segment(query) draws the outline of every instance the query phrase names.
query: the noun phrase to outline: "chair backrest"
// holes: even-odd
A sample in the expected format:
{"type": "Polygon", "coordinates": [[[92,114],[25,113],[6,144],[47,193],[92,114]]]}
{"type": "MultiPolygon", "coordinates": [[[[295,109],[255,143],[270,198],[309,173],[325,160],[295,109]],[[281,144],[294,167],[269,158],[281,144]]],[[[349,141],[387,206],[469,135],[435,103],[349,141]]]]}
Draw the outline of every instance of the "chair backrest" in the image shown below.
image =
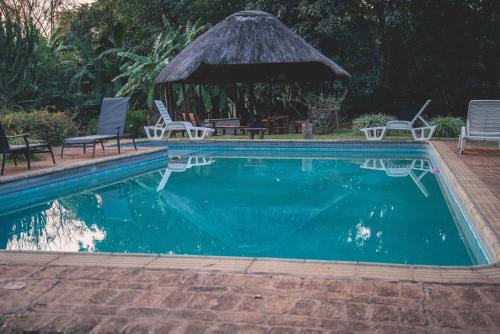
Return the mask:
{"type": "Polygon", "coordinates": [[[467,120],[467,130],[470,135],[500,135],[500,100],[471,100],[469,104],[467,120]]]}
{"type": "Polygon", "coordinates": [[[5,130],[2,124],[0,122],[0,152],[2,152],[9,149],[10,147],[8,140],[8,138],[5,130]]]}
{"type": "Polygon", "coordinates": [[[130,98],[128,97],[121,98],[104,98],[102,102],[98,125],[97,130],[98,135],[117,135],[117,128],[119,127],[118,133],[120,136],[124,134],[125,123],[126,119],[126,115],[128,110],[128,106],[130,98]]]}
{"type": "Polygon", "coordinates": [[[163,119],[164,119],[165,123],[169,123],[173,121],[172,120],[167,110],[167,109],[161,100],[155,100],[154,102],[156,107],[160,114],[163,119]]]}
{"type": "Polygon", "coordinates": [[[432,100],[428,99],[420,109],[418,112],[411,121],[410,123],[412,124],[416,122],[419,118],[426,124],[427,124],[423,118],[422,119],[422,114],[431,102],[432,100]]]}

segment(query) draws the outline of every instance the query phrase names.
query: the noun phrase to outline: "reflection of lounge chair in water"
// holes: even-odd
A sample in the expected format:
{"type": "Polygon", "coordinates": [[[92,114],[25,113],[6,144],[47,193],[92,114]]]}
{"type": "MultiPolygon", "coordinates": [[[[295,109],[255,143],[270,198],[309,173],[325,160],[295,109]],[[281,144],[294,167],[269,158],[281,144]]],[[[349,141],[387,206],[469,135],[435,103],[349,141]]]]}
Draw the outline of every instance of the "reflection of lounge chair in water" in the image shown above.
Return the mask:
{"type": "Polygon", "coordinates": [[[163,190],[167,183],[170,176],[172,172],[184,172],[193,167],[200,166],[204,166],[212,164],[215,160],[202,156],[189,156],[187,159],[182,157],[174,160],[169,160],[168,166],[163,172],[159,171],[162,178],[156,190],[159,191],[163,190]]]}
{"type": "Polygon", "coordinates": [[[384,171],[388,177],[405,177],[410,176],[410,177],[425,197],[429,197],[429,193],[423,184],[422,181],[426,174],[431,171],[432,167],[430,161],[425,159],[403,160],[381,159],[368,159],[359,167],[364,169],[384,171]]]}

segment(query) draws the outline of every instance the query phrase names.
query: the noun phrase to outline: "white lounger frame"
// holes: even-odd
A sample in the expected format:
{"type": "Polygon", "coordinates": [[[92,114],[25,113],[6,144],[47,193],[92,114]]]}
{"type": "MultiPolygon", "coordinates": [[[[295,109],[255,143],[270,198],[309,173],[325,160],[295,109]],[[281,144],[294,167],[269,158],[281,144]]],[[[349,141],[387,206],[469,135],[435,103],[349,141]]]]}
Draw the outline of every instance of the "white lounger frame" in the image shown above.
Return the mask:
{"type": "Polygon", "coordinates": [[[422,114],[430,103],[432,100],[427,100],[425,104],[421,108],[411,121],[405,121],[399,120],[389,121],[385,126],[377,127],[364,128],[360,130],[365,134],[367,140],[372,141],[379,141],[383,139],[388,131],[389,130],[406,130],[410,131],[415,141],[427,141],[431,139],[435,131],[436,127],[429,124],[422,116],[422,114]],[[425,125],[420,127],[415,127],[415,123],[419,120],[425,125]]]}
{"type": "Polygon", "coordinates": [[[390,159],[367,159],[364,163],[360,165],[360,168],[366,169],[384,171],[388,177],[410,177],[424,196],[429,198],[429,193],[423,184],[422,179],[432,170],[432,165],[430,161],[425,159],[413,159],[409,165],[392,165],[390,159]]]}
{"type": "Polygon", "coordinates": [[[156,99],[154,102],[161,116],[154,126],[145,126],[144,129],[149,140],[161,140],[167,132],[167,138],[171,136],[172,131],[186,131],[190,140],[202,140],[208,137],[215,130],[210,128],[204,127],[197,127],[193,126],[190,122],[182,122],[172,121],[172,120],[167,110],[162,101],[156,99]]]}
{"type": "Polygon", "coordinates": [[[468,113],[466,126],[462,127],[459,139],[458,146],[460,154],[463,154],[466,141],[469,140],[497,141],[500,149],[500,100],[471,100],[469,103],[468,113]]]}
{"type": "Polygon", "coordinates": [[[206,166],[212,164],[215,160],[209,158],[204,156],[190,156],[184,163],[181,159],[177,160],[169,160],[167,168],[163,172],[161,171],[159,172],[162,178],[156,190],[157,192],[162,191],[165,187],[172,173],[173,172],[177,172],[182,173],[193,167],[200,166],[206,166]]]}

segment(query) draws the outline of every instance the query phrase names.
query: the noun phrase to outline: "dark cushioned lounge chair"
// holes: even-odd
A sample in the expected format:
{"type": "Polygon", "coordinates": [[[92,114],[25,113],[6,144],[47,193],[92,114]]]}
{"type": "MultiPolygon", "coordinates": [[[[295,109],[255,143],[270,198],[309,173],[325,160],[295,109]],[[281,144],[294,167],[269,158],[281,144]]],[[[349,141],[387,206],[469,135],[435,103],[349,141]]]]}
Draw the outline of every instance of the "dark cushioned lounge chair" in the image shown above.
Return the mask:
{"type": "Polygon", "coordinates": [[[103,150],[104,150],[103,142],[108,140],[115,139],[117,140],[118,153],[120,153],[120,138],[131,137],[136,151],[137,149],[134,137],[130,134],[124,133],[125,122],[128,109],[129,97],[125,97],[123,98],[104,98],[102,102],[97,131],[96,135],[83,136],[79,137],[66,138],[63,142],[61,149],[61,159],[63,156],[64,148],[70,146],[82,146],[85,155],[86,147],[88,145],[92,145],[93,149],[93,158],[95,155],[95,148],[97,143],[100,143],[103,150]]]}
{"type": "Polygon", "coordinates": [[[54,164],[55,164],[55,161],[51,145],[47,143],[29,143],[29,134],[21,134],[13,136],[7,136],[5,130],[0,123],[0,151],[2,154],[2,163],[1,170],[0,174],[3,175],[7,154],[9,154],[13,159],[16,166],[17,166],[17,161],[16,157],[19,155],[24,155],[27,161],[28,169],[31,169],[31,157],[32,153],[50,153],[54,164]],[[24,144],[18,144],[12,145],[8,142],[10,138],[22,137],[24,141],[24,144]]]}

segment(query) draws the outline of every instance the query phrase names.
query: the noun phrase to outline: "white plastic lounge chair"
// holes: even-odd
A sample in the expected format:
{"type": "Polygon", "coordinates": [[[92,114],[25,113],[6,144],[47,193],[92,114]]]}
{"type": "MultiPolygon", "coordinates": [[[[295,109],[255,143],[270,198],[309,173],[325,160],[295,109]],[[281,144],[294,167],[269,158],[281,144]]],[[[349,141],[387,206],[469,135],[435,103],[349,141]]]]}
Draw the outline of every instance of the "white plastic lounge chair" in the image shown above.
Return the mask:
{"type": "Polygon", "coordinates": [[[156,107],[160,113],[161,116],[157,122],[154,126],[145,126],[144,129],[149,140],[161,140],[167,131],[167,138],[170,136],[171,132],[177,130],[181,130],[186,131],[188,135],[190,140],[203,140],[211,133],[215,130],[210,128],[204,127],[199,127],[193,126],[191,122],[186,122],[172,121],[172,120],[167,110],[162,101],[158,100],[154,101],[156,107]]]}
{"type": "Polygon", "coordinates": [[[429,197],[429,193],[421,181],[431,170],[432,166],[429,160],[421,159],[412,160],[410,164],[395,163],[391,160],[387,159],[368,159],[359,167],[364,169],[384,171],[388,177],[410,177],[425,197],[429,197]]]}
{"type": "Polygon", "coordinates": [[[182,159],[171,160],[168,162],[168,166],[163,172],[159,171],[162,178],[156,190],[157,192],[162,191],[165,187],[173,171],[174,172],[184,172],[189,169],[193,167],[200,166],[206,166],[212,164],[215,160],[202,156],[189,156],[188,160],[182,159]]]}
{"type": "Polygon", "coordinates": [[[422,114],[430,103],[432,100],[427,100],[425,104],[421,108],[411,121],[407,121],[399,120],[389,121],[385,126],[379,127],[364,128],[360,130],[365,134],[367,140],[382,140],[386,134],[388,130],[409,130],[416,141],[427,141],[431,139],[435,131],[436,127],[429,124],[422,116],[422,114]],[[415,127],[417,121],[423,122],[423,126],[415,127]]]}
{"type": "Polygon", "coordinates": [[[498,141],[499,147],[500,150],[500,100],[471,100],[469,104],[467,120],[466,126],[462,127],[458,147],[461,155],[463,153],[466,141],[469,140],[473,140],[498,141]]]}

